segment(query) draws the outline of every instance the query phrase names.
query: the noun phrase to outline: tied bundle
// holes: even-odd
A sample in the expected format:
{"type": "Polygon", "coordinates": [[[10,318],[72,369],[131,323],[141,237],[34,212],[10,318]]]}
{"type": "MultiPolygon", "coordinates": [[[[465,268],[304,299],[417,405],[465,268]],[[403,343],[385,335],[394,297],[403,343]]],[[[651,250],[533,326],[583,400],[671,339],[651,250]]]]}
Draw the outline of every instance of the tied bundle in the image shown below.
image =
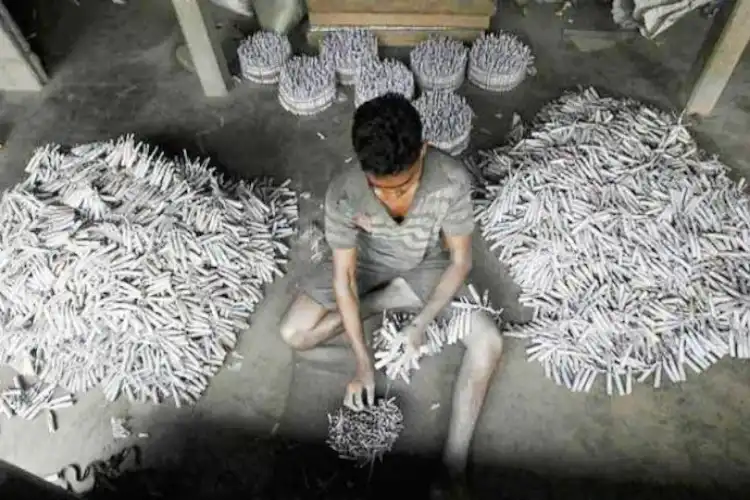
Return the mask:
{"type": "Polygon", "coordinates": [[[377,38],[373,32],[364,29],[354,28],[335,30],[327,34],[322,41],[320,49],[321,58],[333,65],[340,83],[344,85],[353,85],[362,67],[378,62],[378,43],[377,38]]]}
{"type": "Polygon", "coordinates": [[[424,140],[439,149],[451,155],[456,156],[464,152],[469,144],[474,114],[466,99],[452,92],[438,91],[427,91],[413,102],[422,119],[424,140]]]}
{"type": "Polygon", "coordinates": [[[418,85],[423,90],[432,90],[455,91],[461,86],[465,78],[468,55],[468,48],[460,41],[441,36],[433,36],[414,47],[410,54],[410,65],[418,85]]]}
{"type": "Polygon", "coordinates": [[[415,91],[413,75],[403,63],[392,59],[386,59],[379,62],[374,62],[363,67],[355,84],[354,105],[358,107],[368,101],[389,93],[399,93],[411,101],[415,91]]]}
{"type": "Polygon", "coordinates": [[[241,74],[244,79],[258,84],[274,84],[278,83],[281,71],[287,60],[291,57],[292,48],[287,36],[269,32],[261,31],[250,36],[241,42],[237,51],[241,74]]]}
{"type": "Polygon", "coordinates": [[[287,61],[281,72],[278,92],[278,99],[283,108],[296,115],[313,115],[323,111],[332,105],[336,97],[336,82],[335,71],[329,63],[318,57],[302,55],[293,57],[287,61]]]}
{"type": "Polygon", "coordinates": [[[482,89],[494,92],[507,92],[513,90],[523,82],[527,76],[535,73],[533,56],[529,47],[513,35],[506,33],[490,33],[483,35],[474,42],[469,54],[469,61],[468,78],[473,84],[482,89]]]}

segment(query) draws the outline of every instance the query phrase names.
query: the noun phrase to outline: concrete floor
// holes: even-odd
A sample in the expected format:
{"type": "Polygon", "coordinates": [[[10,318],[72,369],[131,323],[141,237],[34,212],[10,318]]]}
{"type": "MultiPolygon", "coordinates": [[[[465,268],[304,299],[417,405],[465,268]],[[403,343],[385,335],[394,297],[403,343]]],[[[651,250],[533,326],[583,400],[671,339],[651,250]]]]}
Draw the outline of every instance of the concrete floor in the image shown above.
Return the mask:
{"type": "MultiPolygon", "coordinates": [[[[341,103],[317,117],[299,119],[281,111],[272,89],[239,84],[225,100],[206,101],[196,78],[180,69],[172,54],[180,37],[168,0],[130,0],[126,6],[93,0],[80,0],[80,7],[71,2],[47,2],[23,23],[51,73],[53,82],[39,95],[0,95],[0,189],[16,183],[33,148],[46,142],[77,143],[133,132],[171,150],[210,155],[218,164],[241,175],[290,177],[299,190],[313,193],[303,210],[306,220],[316,217],[329,178],[351,155],[348,136],[351,102],[341,103]]],[[[522,343],[509,339],[506,355],[491,390],[475,441],[475,461],[537,471],[670,482],[741,484],[750,470],[750,364],[738,361],[721,363],[686,383],[657,390],[639,386],[631,396],[610,399],[597,390],[588,395],[573,394],[544,378],[538,365],[525,362],[522,343]]],[[[97,391],[83,396],[77,406],[59,413],[60,432],[48,436],[45,422],[0,421],[0,458],[44,476],[72,462],[84,463],[110,454],[124,444],[111,439],[109,416],[131,416],[134,431],[150,433],[142,442],[146,462],[159,462],[186,449],[188,433],[174,432],[198,421],[263,435],[276,432],[323,440],[326,412],[336,408],[352,363],[345,350],[332,345],[295,358],[276,336],[278,322],[294,291],[294,282],[308,264],[302,249],[287,278],[273,285],[237,349],[245,357],[241,372],[221,371],[197,407],[186,409],[132,405],[122,401],[107,405],[97,391]]],[[[562,30],[570,26],[585,29],[608,27],[608,14],[581,7],[557,18],[552,7],[531,5],[523,17],[516,8],[501,6],[495,25],[528,39],[537,56],[538,75],[510,94],[493,96],[467,86],[463,91],[478,113],[472,147],[480,149],[500,144],[514,111],[529,120],[543,103],[578,85],[595,85],[604,91],[678,109],[683,96],[680,89],[700,45],[706,22],[695,15],[680,24],[658,45],[640,39],[598,52],[584,54],[562,41],[562,30]]],[[[461,356],[456,349],[427,365],[409,391],[397,385],[393,392],[404,395],[408,426],[399,449],[413,453],[433,452],[442,444],[454,373],[461,356]]],[[[750,61],[745,57],[712,117],[695,125],[702,144],[711,152],[718,153],[740,175],[750,173],[750,61]]],[[[523,315],[514,301],[515,289],[501,266],[477,243],[476,279],[515,320],[523,315]]]]}

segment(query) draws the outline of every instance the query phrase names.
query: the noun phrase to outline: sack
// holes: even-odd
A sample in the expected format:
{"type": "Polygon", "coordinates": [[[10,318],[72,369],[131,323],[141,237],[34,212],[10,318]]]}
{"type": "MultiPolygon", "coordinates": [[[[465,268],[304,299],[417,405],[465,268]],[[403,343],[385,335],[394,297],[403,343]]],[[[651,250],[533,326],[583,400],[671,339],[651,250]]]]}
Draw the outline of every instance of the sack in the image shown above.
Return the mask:
{"type": "Polygon", "coordinates": [[[255,14],[262,29],[268,31],[273,31],[280,34],[286,34],[299,24],[306,13],[306,4],[304,0],[254,0],[253,4],[254,8],[255,14]]]}
{"type": "Polygon", "coordinates": [[[660,35],[688,13],[711,4],[714,0],[614,0],[612,13],[614,21],[623,28],[637,27],[643,36],[652,39],[660,35]]]}

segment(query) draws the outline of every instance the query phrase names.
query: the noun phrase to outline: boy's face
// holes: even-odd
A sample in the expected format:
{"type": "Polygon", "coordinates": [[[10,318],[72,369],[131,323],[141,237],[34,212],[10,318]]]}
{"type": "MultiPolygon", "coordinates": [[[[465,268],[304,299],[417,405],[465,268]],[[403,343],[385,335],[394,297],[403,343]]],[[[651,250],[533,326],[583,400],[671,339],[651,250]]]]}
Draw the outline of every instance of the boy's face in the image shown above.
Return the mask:
{"type": "Polygon", "coordinates": [[[366,174],[368,182],[373,189],[380,192],[389,193],[403,192],[408,190],[412,186],[419,180],[422,167],[423,160],[427,145],[425,143],[422,148],[418,159],[406,170],[397,174],[389,176],[375,176],[370,174],[366,174]]]}

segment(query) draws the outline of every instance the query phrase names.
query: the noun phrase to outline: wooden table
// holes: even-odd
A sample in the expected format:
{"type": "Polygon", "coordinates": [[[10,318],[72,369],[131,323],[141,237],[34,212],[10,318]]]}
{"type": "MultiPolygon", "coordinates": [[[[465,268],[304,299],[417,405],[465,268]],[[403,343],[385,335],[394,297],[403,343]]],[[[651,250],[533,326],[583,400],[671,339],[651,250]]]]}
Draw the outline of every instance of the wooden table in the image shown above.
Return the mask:
{"type": "MultiPolygon", "coordinates": [[[[736,0],[727,4],[717,17],[706,41],[696,70],[697,76],[690,90],[685,111],[689,114],[703,116],[710,115],[733,73],[750,39],[750,0],[736,0]]],[[[194,65],[205,94],[210,97],[221,97],[228,93],[231,80],[206,4],[208,0],[172,0],[185,39],[190,50],[194,65]]],[[[354,12],[358,9],[369,8],[373,16],[382,16],[384,12],[414,12],[415,7],[423,8],[422,16],[434,16],[434,20],[444,20],[447,15],[457,15],[456,6],[463,6],[467,9],[460,12],[458,18],[470,23],[472,17],[486,11],[487,0],[308,0],[311,7],[324,11],[335,12],[335,8],[340,7],[343,13],[354,12]]]]}
{"type": "Polygon", "coordinates": [[[308,40],[314,45],[328,32],[346,27],[357,27],[366,28],[375,33],[381,46],[414,46],[435,33],[471,42],[490,28],[491,20],[495,13],[496,4],[495,0],[307,0],[309,19],[308,40]]]}

